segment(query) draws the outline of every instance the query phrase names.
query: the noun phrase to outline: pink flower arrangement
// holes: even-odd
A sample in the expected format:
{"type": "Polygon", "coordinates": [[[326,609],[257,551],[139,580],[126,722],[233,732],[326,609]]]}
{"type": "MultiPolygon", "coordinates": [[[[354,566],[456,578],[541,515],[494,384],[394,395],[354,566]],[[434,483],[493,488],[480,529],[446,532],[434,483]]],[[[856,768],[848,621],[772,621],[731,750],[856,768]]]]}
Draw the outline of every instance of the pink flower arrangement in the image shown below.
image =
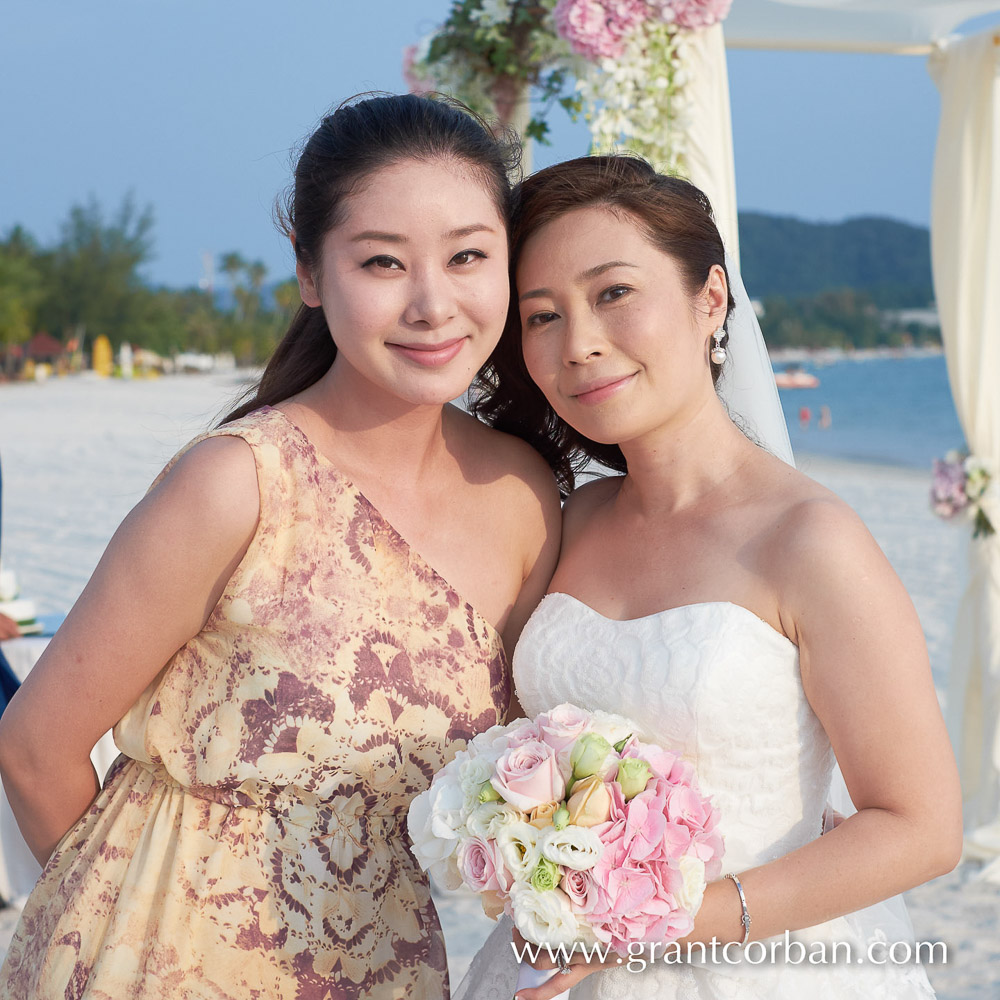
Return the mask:
{"type": "Polygon", "coordinates": [[[554,12],[554,20],[557,32],[569,42],[574,51],[591,61],[597,61],[604,58],[617,58],[622,54],[626,37],[650,16],[650,9],[644,0],[559,0],[554,12]]]}
{"type": "Polygon", "coordinates": [[[480,735],[433,779],[430,789],[414,799],[409,816],[409,830],[416,860],[452,888],[461,883],[481,895],[488,913],[508,912],[526,941],[552,945],[601,942],[625,957],[632,942],[669,942],[690,932],[708,880],[719,878],[723,848],[716,810],[698,789],[692,766],[675,753],[636,739],[633,724],[620,717],[563,704],[529,722],[523,719],[480,735]]]}
{"type": "Polygon", "coordinates": [[[690,30],[708,27],[722,20],[728,15],[732,0],[559,0],[554,12],[554,22],[558,33],[569,42],[574,51],[593,62],[606,58],[616,58],[622,55],[627,37],[643,23],[653,20],[676,24],[680,28],[690,30]]]}

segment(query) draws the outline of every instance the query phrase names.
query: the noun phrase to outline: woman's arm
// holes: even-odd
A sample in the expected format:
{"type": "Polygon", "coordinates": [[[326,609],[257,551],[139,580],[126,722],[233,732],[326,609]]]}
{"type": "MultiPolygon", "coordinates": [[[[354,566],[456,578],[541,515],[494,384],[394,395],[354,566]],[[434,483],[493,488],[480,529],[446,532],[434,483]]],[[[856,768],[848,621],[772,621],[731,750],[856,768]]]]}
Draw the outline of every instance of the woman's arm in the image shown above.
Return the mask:
{"type": "Polygon", "coordinates": [[[253,537],[260,509],[254,458],[246,443],[235,437],[210,438],[191,449],[122,522],[77,603],[0,719],[0,774],[19,827],[34,856],[44,865],[59,840],[88,808],[100,788],[89,754],[99,738],[123,716],[178,648],[201,630],[253,537]]]}

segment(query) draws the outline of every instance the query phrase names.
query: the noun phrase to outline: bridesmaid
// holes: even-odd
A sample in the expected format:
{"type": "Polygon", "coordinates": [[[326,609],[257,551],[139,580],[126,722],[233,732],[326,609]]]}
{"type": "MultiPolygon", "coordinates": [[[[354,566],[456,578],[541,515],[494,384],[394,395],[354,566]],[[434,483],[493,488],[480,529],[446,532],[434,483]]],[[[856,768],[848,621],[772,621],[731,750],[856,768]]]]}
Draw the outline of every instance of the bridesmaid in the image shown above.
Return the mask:
{"type": "Polygon", "coordinates": [[[511,149],[462,108],[424,98],[386,96],[346,104],[324,119],[303,150],[285,213],[303,304],[249,402],[181,452],[120,527],[84,593],[1,721],[0,772],[24,837],[45,870],[23,913],[0,977],[3,998],[351,998],[448,997],[449,988],[442,936],[426,882],[408,851],[404,821],[409,801],[473,734],[503,720],[512,698],[506,655],[549,580],[558,548],[560,503],[546,464],[526,444],[486,427],[451,404],[491,355],[503,327],[509,298],[507,230],[511,149]],[[102,789],[89,761],[90,748],[111,724],[121,753],[102,789]]]}

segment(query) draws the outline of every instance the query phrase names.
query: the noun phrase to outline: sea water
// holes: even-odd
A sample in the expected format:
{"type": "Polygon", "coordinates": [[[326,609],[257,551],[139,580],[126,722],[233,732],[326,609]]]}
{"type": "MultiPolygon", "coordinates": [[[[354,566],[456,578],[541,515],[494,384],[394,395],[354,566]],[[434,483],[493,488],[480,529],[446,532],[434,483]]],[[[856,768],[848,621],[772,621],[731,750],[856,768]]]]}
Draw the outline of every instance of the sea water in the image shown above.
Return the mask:
{"type": "Polygon", "coordinates": [[[935,457],[943,457],[948,450],[964,448],[964,438],[952,399],[943,355],[915,355],[857,360],[846,359],[822,366],[807,363],[803,367],[818,377],[821,385],[812,389],[786,389],[779,392],[794,452],[928,469],[935,457]],[[830,408],[830,426],[824,429],[820,425],[820,412],[824,405],[830,408]]]}

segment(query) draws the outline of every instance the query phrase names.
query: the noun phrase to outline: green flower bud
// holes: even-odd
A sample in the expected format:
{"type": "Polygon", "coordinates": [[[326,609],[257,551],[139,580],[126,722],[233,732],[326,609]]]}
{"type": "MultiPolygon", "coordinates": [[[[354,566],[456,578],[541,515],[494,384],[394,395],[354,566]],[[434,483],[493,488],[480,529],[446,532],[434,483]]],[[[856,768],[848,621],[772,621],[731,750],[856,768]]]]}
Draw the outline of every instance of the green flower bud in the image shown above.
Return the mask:
{"type": "Polygon", "coordinates": [[[568,825],[570,812],[564,803],[555,812],[552,817],[553,825],[556,830],[562,830],[568,825]]]}
{"type": "Polygon", "coordinates": [[[624,738],[615,744],[614,743],[614,748],[617,753],[621,754],[625,746],[632,736],[632,734],[630,734],[624,738]]]}
{"type": "Polygon", "coordinates": [[[537,891],[546,891],[554,889],[558,886],[561,878],[558,865],[543,856],[538,863],[531,877],[531,886],[537,891]]]}
{"type": "Polygon", "coordinates": [[[644,790],[652,772],[648,762],[634,758],[627,758],[619,762],[617,780],[622,790],[623,796],[627,802],[644,790]]]}
{"type": "Polygon", "coordinates": [[[572,776],[576,779],[588,777],[597,773],[601,770],[609,754],[612,750],[611,744],[602,736],[592,733],[586,733],[579,737],[574,745],[571,756],[572,776]]]}
{"type": "Polygon", "coordinates": [[[480,788],[478,796],[478,801],[482,804],[501,800],[502,796],[496,790],[492,785],[490,781],[484,781],[480,788]]]}

